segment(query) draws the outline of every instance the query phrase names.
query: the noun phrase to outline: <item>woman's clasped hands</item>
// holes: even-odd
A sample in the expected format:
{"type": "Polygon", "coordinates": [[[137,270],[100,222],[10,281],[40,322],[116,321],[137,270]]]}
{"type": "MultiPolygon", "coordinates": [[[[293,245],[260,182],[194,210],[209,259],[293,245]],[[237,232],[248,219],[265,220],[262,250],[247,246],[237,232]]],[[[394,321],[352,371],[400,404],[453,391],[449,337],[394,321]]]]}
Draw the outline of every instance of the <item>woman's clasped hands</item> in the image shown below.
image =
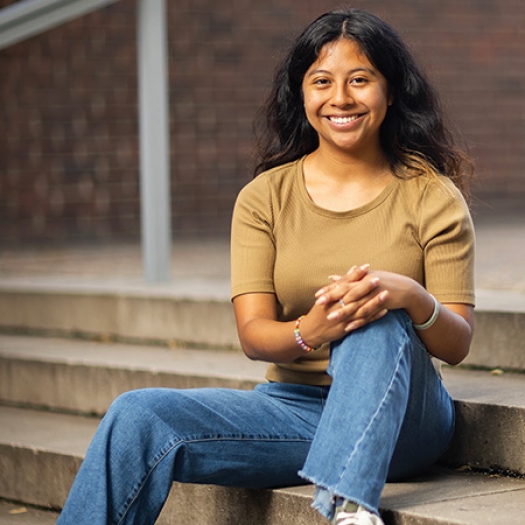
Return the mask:
{"type": "Polygon", "coordinates": [[[315,295],[315,304],[308,316],[312,322],[315,317],[318,323],[318,337],[330,341],[337,339],[356,329],[383,317],[388,311],[385,305],[390,293],[380,285],[380,277],[370,272],[370,265],[353,266],[344,276],[334,275],[330,276],[331,283],[317,291],[315,295]]]}

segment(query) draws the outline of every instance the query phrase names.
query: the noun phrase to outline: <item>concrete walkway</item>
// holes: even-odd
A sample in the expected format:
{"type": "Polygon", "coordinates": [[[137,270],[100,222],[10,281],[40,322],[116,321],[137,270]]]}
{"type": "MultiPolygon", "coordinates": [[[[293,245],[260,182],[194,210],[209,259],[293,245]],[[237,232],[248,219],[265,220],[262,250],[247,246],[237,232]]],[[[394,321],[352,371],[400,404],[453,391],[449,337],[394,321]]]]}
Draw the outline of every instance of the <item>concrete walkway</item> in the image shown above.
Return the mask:
{"type": "MultiPolygon", "coordinates": [[[[6,248],[0,250],[0,277],[14,276],[39,277],[58,276],[69,279],[111,279],[135,281],[142,281],[142,264],[139,243],[104,243],[95,244],[71,244],[58,247],[54,246],[6,248]]],[[[483,220],[476,224],[477,246],[476,285],[481,288],[519,291],[525,294],[525,213],[523,217],[515,216],[507,222],[499,221],[493,223],[483,220]]],[[[223,238],[192,237],[194,238],[176,239],[173,246],[172,279],[196,278],[229,280],[229,239],[223,238]]]]}
{"type": "MultiPolygon", "coordinates": [[[[96,285],[111,283],[134,287],[144,285],[141,253],[139,243],[100,243],[57,246],[24,247],[0,249],[0,281],[41,283],[47,281],[75,284],[96,285]]],[[[477,241],[476,286],[481,297],[490,297],[492,291],[499,291],[525,298],[525,214],[521,216],[515,215],[506,221],[491,221],[483,218],[476,222],[477,241]]],[[[197,285],[216,290],[221,294],[227,294],[229,283],[229,240],[225,238],[212,238],[201,237],[188,239],[174,239],[172,265],[172,284],[159,286],[166,288],[197,285]]]]}

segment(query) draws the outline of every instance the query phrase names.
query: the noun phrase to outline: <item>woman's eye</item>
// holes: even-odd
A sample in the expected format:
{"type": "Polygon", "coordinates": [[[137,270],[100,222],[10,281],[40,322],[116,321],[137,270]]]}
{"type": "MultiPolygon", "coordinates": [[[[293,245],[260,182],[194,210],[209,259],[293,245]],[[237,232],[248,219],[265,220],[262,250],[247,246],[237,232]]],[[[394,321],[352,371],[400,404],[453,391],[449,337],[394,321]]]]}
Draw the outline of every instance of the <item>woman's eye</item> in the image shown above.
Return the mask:
{"type": "Polygon", "coordinates": [[[328,79],[318,79],[314,81],[314,84],[319,85],[325,85],[329,83],[328,79]]]}
{"type": "Polygon", "coordinates": [[[364,77],[357,77],[351,80],[351,84],[362,84],[367,83],[368,80],[364,77]]]}

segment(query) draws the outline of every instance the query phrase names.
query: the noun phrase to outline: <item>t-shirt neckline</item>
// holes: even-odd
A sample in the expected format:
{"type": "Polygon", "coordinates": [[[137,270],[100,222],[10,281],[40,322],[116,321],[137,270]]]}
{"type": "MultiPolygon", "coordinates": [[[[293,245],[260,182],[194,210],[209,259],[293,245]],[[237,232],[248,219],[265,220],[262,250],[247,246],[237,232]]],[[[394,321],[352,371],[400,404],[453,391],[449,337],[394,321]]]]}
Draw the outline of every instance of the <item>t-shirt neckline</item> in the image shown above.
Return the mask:
{"type": "Polygon", "coordinates": [[[324,208],[316,204],[311,198],[307,190],[304,178],[303,166],[306,156],[303,156],[296,164],[295,178],[297,183],[302,201],[313,211],[320,215],[337,218],[342,218],[357,217],[369,212],[383,203],[398,184],[400,179],[394,176],[384,189],[373,199],[362,206],[356,208],[343,211],[337,211],[324,208]]]}

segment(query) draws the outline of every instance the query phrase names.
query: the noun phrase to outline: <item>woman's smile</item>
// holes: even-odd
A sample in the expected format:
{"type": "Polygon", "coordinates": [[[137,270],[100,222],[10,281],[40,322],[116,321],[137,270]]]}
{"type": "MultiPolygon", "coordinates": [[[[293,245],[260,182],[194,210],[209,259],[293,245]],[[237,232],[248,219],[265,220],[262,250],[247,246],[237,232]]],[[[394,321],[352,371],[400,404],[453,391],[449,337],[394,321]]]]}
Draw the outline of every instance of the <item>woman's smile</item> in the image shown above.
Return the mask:
{"type": "Polygon", "coordinates": [[[339,127],[344,127],[350,125],[354,123],[364,115],[361,114],[354,114],[356,115],[344,116],[331,116],[327,117],[330,121],[330,122],[339,127]]]}

